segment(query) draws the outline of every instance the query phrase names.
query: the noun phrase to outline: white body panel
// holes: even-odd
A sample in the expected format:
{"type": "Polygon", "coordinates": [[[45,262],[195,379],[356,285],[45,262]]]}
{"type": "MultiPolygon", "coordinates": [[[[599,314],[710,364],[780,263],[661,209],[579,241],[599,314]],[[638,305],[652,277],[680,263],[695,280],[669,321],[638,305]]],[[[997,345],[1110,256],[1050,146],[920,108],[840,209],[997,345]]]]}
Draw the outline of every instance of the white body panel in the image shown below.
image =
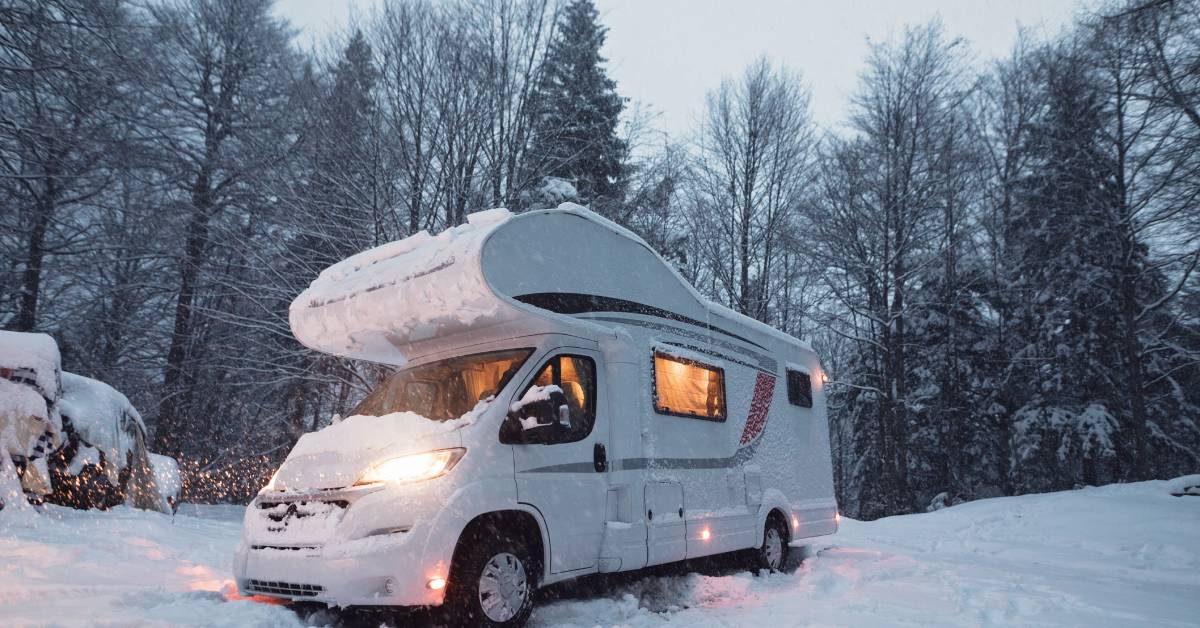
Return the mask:
{"type": "MultiPolygon", "coordinates": [[[[283,584],[275,595],[347,605],[421,605],[441,603],[442,592],[426,588],[430,578],[447,577],[460,534],[475,517],[501,511],[526,511],[536,520],[544,551],[542,584],[589,573],[632,570],[649,565],[759,546],[768,515],[775,509],[791,523],[792,540],[834,533],[837,524],[820,364],[812,350],[799,341],[704,300],[637,237],[580,207],[507,216],[493,212],[473,231],[463,227],[464,238],[440,242],[435,267],[447,268],[445,250],[472,277],[470,291],[453,274],[420,286],[421,297],[443,305],[457,299],[468,304],[474,318],[441,314],[433,328],[386,321],[374,309],[391,303],[390,312],[404,311],[394,300],[414,289],[344,290],[333,311],[319,304],[340,287],[320,280],[292,305],[293,326],[304,343],[330,352],[415,366],[450,357],[513,348],[534,350],[495,400],[465,426],[401,442],[378,443],[390,456],[460,446],[468,452],[448,474],[422,483],[349,488],[353,476],[379,459],[379,451],[314,470],[313,461],[287,460],[279,475],[294,479],[285,492],[264,492],[248,510],[244,542],[234,566],[239,585],[245,593],[264,592],[246,585],[251,580],[283,584]],[[559,354],[590,357],[596,365],[596,424],[582,441],[552,444],[502,444],[498,435],[507,410],[549,358],[559,354]],[[654,408],[654,351],[697,360],[724,370],[726,419],[722,422],[656,413],[654,408]],[[315,514],[303,531],[267,532],[266,514],[286,511],[273,502],[339,503],[315,514]],[[812,408],[788,403],[786,367],[812,374],[812,408]],[[337,477],[305,488],[299,477],[337,477]],[[604,448],[604,465],[597,465],[598,445],[604,448]]],[[[433,254],[393,243],[392,248],[421,259],[426,271],[433,254]]],[[[416,273],[401,266],[388,271],[410,281],[416,273]]],[[[387,284],[366,276],[354,279],[357,286],[387,284]]]]}

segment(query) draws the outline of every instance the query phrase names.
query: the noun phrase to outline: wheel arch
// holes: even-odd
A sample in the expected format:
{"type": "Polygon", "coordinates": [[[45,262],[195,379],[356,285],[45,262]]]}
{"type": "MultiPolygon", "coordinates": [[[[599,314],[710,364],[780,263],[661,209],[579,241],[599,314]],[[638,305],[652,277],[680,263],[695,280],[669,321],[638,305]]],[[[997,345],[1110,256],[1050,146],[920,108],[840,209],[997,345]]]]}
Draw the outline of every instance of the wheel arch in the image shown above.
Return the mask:
{"type": "Polygon", "coordinates": [[[762,503],[759,510],[759,523],[757,531],[756,545],[761,545],[764,539],[765,527],[772,516],[777,516],[786,532],[788,542],[794,539],[794,533],[791,514],[792,510],[787,499],[782,492],[773,488],[764,491],[762,503]]]}
{"type": "Polygon", "coordinates": [[[785,543],[790,543],[793,536],[792,527],[788,523],[789,519],[787,514],[781,507],[774,507],[769,509],[763,521],[763,529],[765,534],[766,525],[775,520],[783,530],[785,537],[784,539],[785,543]]]}
{"type": "Polygon", "coordinates": [[[536,511],[521,509],[506,509],[487,512],[478,515],[468,522],[461,532],[452,553],[450,571],[452,575],[467,544],[477,538],[494,534],[499,531],[518,536],[530,551],[532,559],[536,561],[534,572],[538,574],[538,586],[545,580],[550,557],[544,521],[536,511]]]}

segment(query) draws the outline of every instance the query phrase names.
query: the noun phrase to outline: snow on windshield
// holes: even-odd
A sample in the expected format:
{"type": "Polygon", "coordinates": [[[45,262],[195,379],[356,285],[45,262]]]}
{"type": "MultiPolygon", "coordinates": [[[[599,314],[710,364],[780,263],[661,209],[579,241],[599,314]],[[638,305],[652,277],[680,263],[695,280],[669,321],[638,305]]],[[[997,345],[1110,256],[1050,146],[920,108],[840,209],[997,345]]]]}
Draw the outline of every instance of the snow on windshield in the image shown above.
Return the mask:
{"type": "Polygon", "coordinates": [[[457,357],[399,370],[388,377],[354,409],[353,414],[380,416],[400,412],[412,412],[434,421],[446,421],[462,417],[478,403],[498,394],[533,351],[523,348],[457,357]]]}
{"type": "Polygon", "coordinates": [[[302,435],[288,456],[289,460],[326,453],[333,453],[360,458],[381,447],[410,441],[423,437],[460,429],[473,424],[489,405],[489,401],[480,401],[464,414],[456,419],[445,421],[434,421],[413,412],[397,412],[380,416],[354,415],[332,424],[320,430],[302,435]]]}

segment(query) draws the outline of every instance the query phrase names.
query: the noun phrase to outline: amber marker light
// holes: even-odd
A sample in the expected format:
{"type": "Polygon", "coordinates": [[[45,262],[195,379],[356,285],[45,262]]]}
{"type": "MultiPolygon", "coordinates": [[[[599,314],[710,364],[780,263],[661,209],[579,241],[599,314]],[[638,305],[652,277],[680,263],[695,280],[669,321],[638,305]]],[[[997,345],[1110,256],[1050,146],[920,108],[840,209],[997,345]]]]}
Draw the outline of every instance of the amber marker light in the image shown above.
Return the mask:
{"type": "Polygon", "coordinates": [[[711,537],[711,532],[709,528],[705,528],[701,530],[700,535],[701,540],[708,541],[711,537]]]}
{"type": "Polygon", "coordinates": [[[427,583],[427,587],[431,590],[437,591],[444,589],[447,583],[446,579],[440,577],[436,577],[431,579],[427,583]]]}

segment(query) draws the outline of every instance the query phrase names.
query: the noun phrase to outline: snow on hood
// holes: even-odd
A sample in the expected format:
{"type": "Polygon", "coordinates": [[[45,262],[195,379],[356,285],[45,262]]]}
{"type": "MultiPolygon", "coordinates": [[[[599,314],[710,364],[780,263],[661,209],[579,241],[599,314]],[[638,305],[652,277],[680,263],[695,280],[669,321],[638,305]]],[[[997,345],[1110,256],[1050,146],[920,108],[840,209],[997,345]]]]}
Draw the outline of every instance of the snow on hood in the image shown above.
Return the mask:
{"type": "Polygon", "coordinates": [[[308,347],[337,355],[397,365],[408,362],[400,347],[461,328],[499,322],[516,311],[494,296],[480,269],[480,250],[486,237],[511,217],[510,211],[500,208],[469,214],[467,224],[451,228],[433,236],[425,231],[360,253],[328,267],[291,304],[289,318],[294,335],[308,347]]]}
{"type": "Polygon", "coordinates": [[[127,465],[126,454],[136,447],[135,431],[140,430],[144,435],[145,426],[140,415],[125,395],[101,381],[67,372],[62,372],[62,397],[59,403],[60,413],[69,419],[72,427],[83,440],[104,452],[107,459],[121,469],[127,465]]]}
{"type": "Polygon", "coordinates": [[[61,360],[59,350],[53,338],[47,334],[6,331],[0,330],[0,368],[31,371],[37,385],[41,390],[41,394],[52,401],[58,398],[59,391],[59,373],[61,366],[61,360]]]}
{"type": "Polygon", "coordinates": [[[457,431],[474,423],[490,405],[490,401],[480,401],[471,411],[459,418],[447,421],[435,421],[413,412],[399,412],[380,416],[354,415],[319,430],[302,435],[281,467],[276,478],[276,489],[322,489],[341,488],[353,485],[368,467],[387,458],[457,445],[461,443],[457,431]]]}

